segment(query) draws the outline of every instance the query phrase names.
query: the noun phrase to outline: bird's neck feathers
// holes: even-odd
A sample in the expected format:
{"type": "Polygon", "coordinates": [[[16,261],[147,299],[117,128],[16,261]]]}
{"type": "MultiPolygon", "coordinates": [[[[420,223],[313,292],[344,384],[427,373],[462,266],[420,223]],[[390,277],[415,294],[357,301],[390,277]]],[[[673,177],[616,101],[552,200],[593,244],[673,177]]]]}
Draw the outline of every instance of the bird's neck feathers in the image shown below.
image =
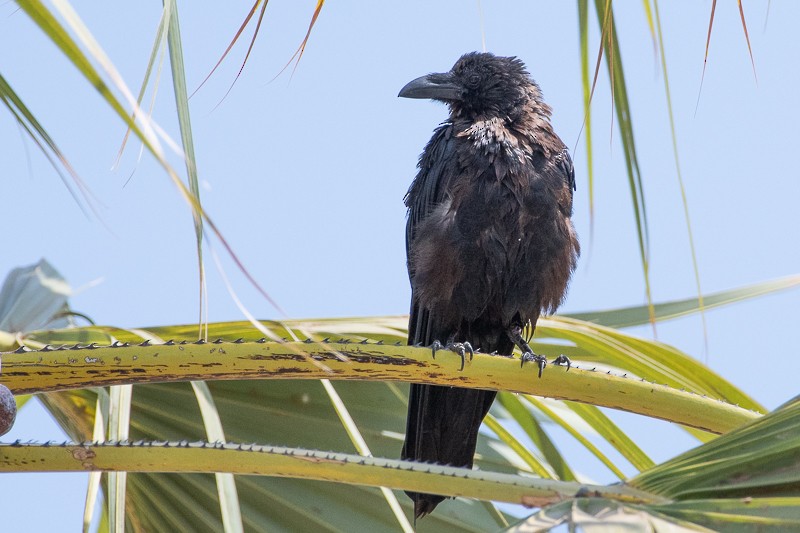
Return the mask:
{"type": "Polygon", "coordinates": [[[538,151],[548,155],[560,152],[563,148],[563,144],[554,132],[550,121],[551,109],[542,99],[537,86],[533,85],[524,92],[524,96],[512,106],[513,112],[508,114],[495,109],[472,114],[466,109],[452,106],[450,121],[455,127],[457,136],[470,138],[476,146],[482,148],[493,147],[504,149],[509,152],[526,151],[538,151]]]}

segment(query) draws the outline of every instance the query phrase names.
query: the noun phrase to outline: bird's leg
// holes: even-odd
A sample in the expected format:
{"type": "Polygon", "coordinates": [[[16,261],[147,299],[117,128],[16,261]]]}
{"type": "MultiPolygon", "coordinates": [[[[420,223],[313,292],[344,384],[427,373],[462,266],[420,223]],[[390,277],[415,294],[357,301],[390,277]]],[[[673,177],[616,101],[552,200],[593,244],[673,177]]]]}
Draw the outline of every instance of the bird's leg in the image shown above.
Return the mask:
{"type": "Polygon", "coordinates": [[[568,372],[571,367],[571,361],[568,356],[562,354],[552,361],[552,364],[560,366],[565,365],[567,366],[567,370],[568,372]]]}
{"type": "Polygon", "coordinates": [[[461,357],[461,370],[463,371],[465,365],[466,355],[468,352],[471,362],[474,356],[474,350],[469,342],[454,342],[454,336],[451,336],[448,340],[446,345],[444,345],[438,340],[434,340],[431,346],[432,356],[435,360],[436,351],[444,349],[454,352],[461,357]]]}
{"type": "Polygon", "coordinates": [[[533,362],[537,364],[538,368],[538,375],[540,379],[543,371],[547,364],[547,361],[545,357],[534,353],[527,342],[522,338],[522,327],[518,324],[513,324],[509,329],[507,333],[511,341],[522,351],[521,366],[523,366],[525,362],[533,362]]]}

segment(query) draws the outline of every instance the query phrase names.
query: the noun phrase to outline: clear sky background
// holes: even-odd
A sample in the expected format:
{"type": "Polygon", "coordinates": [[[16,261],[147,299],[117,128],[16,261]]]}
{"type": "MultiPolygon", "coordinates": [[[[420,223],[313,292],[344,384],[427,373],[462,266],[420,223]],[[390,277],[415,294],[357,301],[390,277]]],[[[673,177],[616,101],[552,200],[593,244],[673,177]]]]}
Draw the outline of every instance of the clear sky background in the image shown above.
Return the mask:
{"type": "MultiPolygon", "coordinates": [[[[395,97],[405,82],[428,72],[448,70],[463,52],[482,49],[481,22],[476,1],[332,2],[325,4],[299,67],[274,79],[302,40],[316,1],[271,2],[255,50],[231,94],[215,109],[236,74],[247,46],[244,41],[190,103],[204,206],[253,274],[292,318],[405,314],[410,295],[405,266],[403,197],[415,173],[416,160],[434,127],[447,116],[444,105],[395,97]]],[[[41,121],[97,197],[102,223],[83,214],[50,166],[7,113],[0,111],[0,165],[6,230],[1,240],[0,275],[45,256],[76,288],[94,284],[72,297],[72,307],[103,324],[125,327],[193,323],[198,313],[194,236],[189,210],[159,167],[132,142],[117,170],[111,170],[125,127],[13,3],[0,5],[0,71],[41,121]]],[[[705,79],[696,111],[711,2],[660,2],[679,147],[704,292],[718,291],[800,272],[797,221],[800,180],[797,159],[800,137],[799,2],[775,1],[744,2],[758,79],[754,78],[736,3],[718,3],[705,79]]],[[[576,8],[574,2],[482,1],[487,50],[524,59],[554,110],[554,127],[573,151],[578,185],[574,220],[585,249],[562,311],[585,311],[643,304],[644,288],[622,150],[614,124],[607,75],[602,70],[593,104],[596,190],[594,239],[590,241],[586,155],[579,134],[583,120],[576,8]]],[[[653,296],[658,302],[697,294],[672,150],[662,74],[640,1],[614,4],[650,223],[653,296]]],[[[800,301],[795,290],[708,313],[708,353],[699,316],[659,324],[658,338],[708,362],[712,368],[771,409],[797,394],[799,367],[796,338],[800,301]]],[[[0,515],[10,531],[74,531],[80,528],[86,478],[83,474],[0,475],[0,515]]],[[[73,4],[134,91],[138,90],[160,14],[160,4],[81,2],[73,4]]],[[[179,5],[189,90],[193,90],[210,71],[251,7],[246,1],[225,3],[184,2],[179,5]]],[[[626,415],[619,419],[625,429],[648,428],[638,439],[655,460],[664,460],[693,445],[691,439],[661,423],[626,415]]],[[[63,440],[65,436],[34,401],[20,412],[16,426],[3,440],[63,440]]],[[[213,266],[208,262],[210,321],[242,319],[213,266]]],[[[228,264],[226,268],[246,306],[259,318],[279,317],[228,264]]],[[[160,84],[155,119],[178,139],[170,79],[160,84]]],[[[591,56],[595,57],[600,32],[592,18],[591,56]]],[[[650,327],[636,332],[651,337],[650,327]]]]}

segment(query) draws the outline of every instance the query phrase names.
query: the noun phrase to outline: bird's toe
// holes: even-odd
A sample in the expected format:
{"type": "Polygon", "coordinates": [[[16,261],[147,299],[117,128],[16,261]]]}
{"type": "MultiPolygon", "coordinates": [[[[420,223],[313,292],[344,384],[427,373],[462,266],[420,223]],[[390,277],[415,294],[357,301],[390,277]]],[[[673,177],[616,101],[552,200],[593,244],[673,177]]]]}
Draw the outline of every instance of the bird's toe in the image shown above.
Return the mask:
{"type": "Polygon", "coordinates": [[[432,353],[432,357],[434,360],[436,356],[436,352],[440,350],[445,348],[445,346],[438,340],[434,340],[430,347],[432,353]]]}
{"type": "Polygon", "coordinates": [[[553,365],[561,366],[566,365],[567,367],[568,372],[571,367],[571,360],[566,355],[562,354],[555,358],[552,362],[553,365]]]}
{"type": "Polygon", "coordinates": [[[547,365],[547,361],[545,357],[531,352],[526,352],[522,354],[521,361],[521,367],[527,362],[532,362],[536,364],[538,368],[538,377],[541,378],[543,370],[547,365]]]}

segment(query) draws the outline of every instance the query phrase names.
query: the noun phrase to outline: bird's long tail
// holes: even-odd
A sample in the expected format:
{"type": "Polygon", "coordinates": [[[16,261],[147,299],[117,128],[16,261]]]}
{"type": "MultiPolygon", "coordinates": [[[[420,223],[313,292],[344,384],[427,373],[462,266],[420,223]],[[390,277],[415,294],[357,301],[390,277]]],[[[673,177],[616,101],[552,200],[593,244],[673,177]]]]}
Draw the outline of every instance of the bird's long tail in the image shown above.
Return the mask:
{"type": "MultiPolygon", "coordinates": [[[[488,412],[496,396],[496,391],[489,391],[430,385],[412,384],[409,398],[406,437],[401,456],[405,459],[423,462],[430,462],[459,467],[472,467],[478,432],[483,419],[488,412]]],[[[445,497],[431,494],[407,492],[408,496],[415,502],[415,519],[430,513],[445,497]]]]}

